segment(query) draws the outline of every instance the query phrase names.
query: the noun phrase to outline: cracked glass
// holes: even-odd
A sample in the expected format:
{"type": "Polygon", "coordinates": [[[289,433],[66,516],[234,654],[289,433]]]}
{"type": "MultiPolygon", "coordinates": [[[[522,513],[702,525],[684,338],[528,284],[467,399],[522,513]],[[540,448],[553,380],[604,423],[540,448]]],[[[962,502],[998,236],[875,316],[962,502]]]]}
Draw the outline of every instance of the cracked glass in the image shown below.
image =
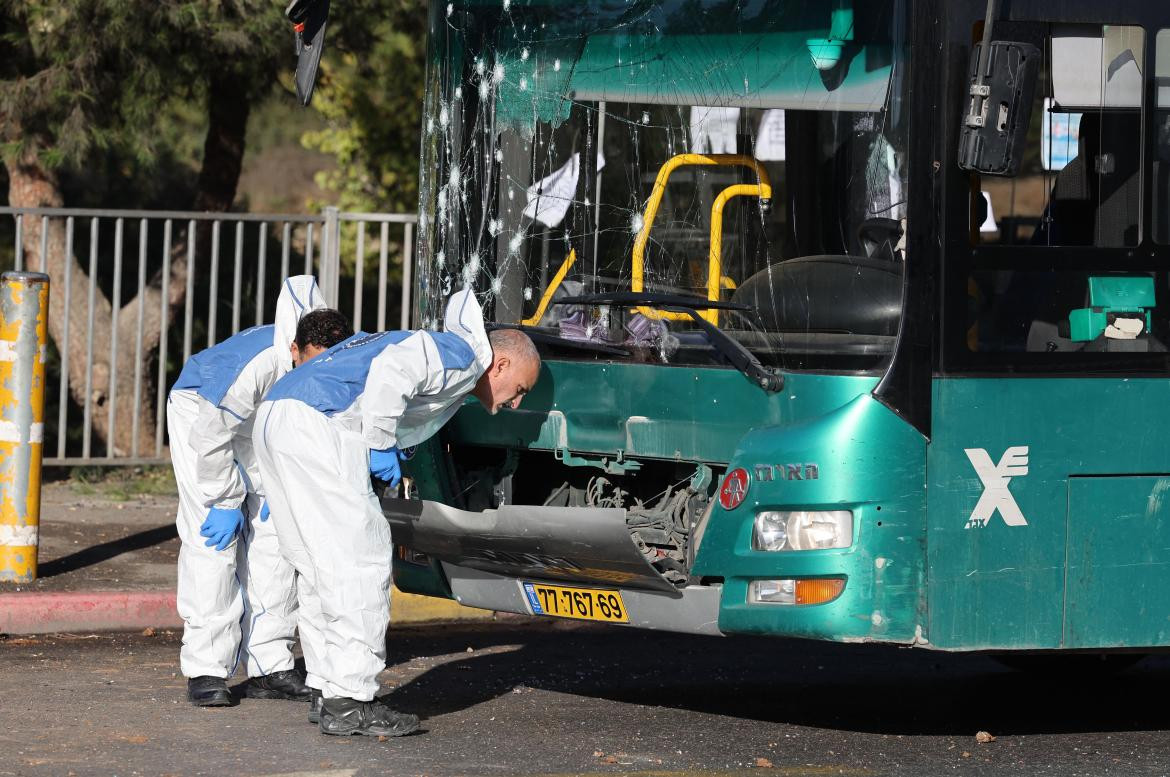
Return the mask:
{"type": "Polygon", "coordinates": [[[435,327],[448,294],[472,284],[495,325],[523,327],[558,358],[600,358],[689,365],[722,365],[727,360],[701,324],[715,324],[766,364],[791,369],[875,369],[891,353],[901,311],[906,199],[906,12],[901,2],[711,2],[707,0],[547,2],[496,1],[431,4],[421,180],[419,310],[423,326],[435,327]],[[588,298],[615,292],[634,293],[628,305],[600,304],[588,298]],[[736,309],[704,309],[701,302],[716,300],[736,309]],[[671,309],[644,295],[672,295],[671,309]]]}

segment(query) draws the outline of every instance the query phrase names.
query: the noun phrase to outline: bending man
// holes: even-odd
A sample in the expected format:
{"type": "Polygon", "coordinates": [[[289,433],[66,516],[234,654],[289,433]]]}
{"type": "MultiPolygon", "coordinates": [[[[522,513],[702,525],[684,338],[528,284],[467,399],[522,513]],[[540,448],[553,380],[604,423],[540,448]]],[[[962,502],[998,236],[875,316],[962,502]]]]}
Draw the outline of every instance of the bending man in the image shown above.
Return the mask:
{"type": "Polygon", "coordinates": [[[302,674],[295,672],[291,647],[296,625],[295,571],[279,555],[275,533],[259,505],[259,473],[250,444],[253,411],[281,375],[351,334],[348,322],[336,311],[326,310],[313,276],[296,276],[285,281],[277,302],[275,324],[248,329],[192,357],[185,365],[167,400],[171,455],[180,497],[177,525],[181,542],[178,566],[177,608],[185,624],[180,668],[188,680],[188,699],[197,706],[226,706],[232,702],[225,682],[235,671],[242,645],[248,674],[247,695],[259,698],[311,699],[302,674]]]}
{"type": "Polygon", "coordinates": [[[297,570],[321,611],[322,635],[301,634],[310,684],[324,693],[309,715],[324,734],[398,736],[417,730],[417,716],[395,712],[373,698],[379,689],[377,675],[385,667],[392,552],[390,530],[372,486],[371,474],[396,486],[400,477],[398,448],[412,446],[428,438],[455,413],[466,395],[472,394],[491,412],[518,405],[537,379],[540,360],[533,343],[522,332],[501,329],[486,335],[481,310],[472,292],[465,289],[450,298],[442,331],[360,333],[280,381],[259,408],[254,433],[256,453],[274,515],[281,551],[297,570]]]}

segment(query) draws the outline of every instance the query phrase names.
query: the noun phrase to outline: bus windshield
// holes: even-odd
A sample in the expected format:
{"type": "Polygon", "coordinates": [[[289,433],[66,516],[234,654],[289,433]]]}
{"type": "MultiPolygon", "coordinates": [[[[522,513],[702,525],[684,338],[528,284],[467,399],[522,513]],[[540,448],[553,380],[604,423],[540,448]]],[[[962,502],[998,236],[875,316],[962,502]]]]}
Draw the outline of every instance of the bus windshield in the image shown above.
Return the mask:
{"type": "Polygon", "coordinates": [[[861,3],[839,0],[725,2],[693,0],[630,3],[611,0],[458,0],[431,4],[421,177],[419,311],[423,326],[436,326],[447,294],[473,284],[492,322],[528,328],[561,358],[627,359],[668,364],[722,364],[723,359],[693,315],[722,329],[768,364],[788,369],[872,370],[880,367],[892,349],[902,305],[906,187],[906,13],[901,0],[861,3]],[[625,306],[590,303],[587,297],[615,292],[674,295],[731,303],[735,309],[698,309],[695,315],[636,299],[625,306]]]}

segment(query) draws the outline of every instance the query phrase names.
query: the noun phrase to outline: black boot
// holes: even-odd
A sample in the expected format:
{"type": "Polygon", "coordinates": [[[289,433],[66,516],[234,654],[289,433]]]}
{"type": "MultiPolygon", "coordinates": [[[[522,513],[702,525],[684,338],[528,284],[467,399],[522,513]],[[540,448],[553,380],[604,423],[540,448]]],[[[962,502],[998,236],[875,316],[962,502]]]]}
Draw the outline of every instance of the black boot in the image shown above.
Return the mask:
{"type": "Polygon", "coordinates": [[[409,734],[419,730],[419,719],[416,715],[396,712],[378,701],[363,702],[348,698],[328,698],[323,700],[319,726],[321,733],[332,735],[358,735],[395,737],[409,734]]]}
{"type": "Polygon", "coordinates": [[[248,698],[261,699],[279,699],[299,701],[311,701],[311,690],[305,683],[305,674],[295,669],[276,672],[266,675],[250,678],[243,686],[244,693],[248,698]]]}
{"type": "Polygon", "coordinates": [[[309,723],[314,724],[319,724],[323,699],[322,692],[316,689],[311,689],[312,694],[311,705],[307,717],[309,723]]]}
{"type": "Polygon", "coordinates": [[[226,681],[222,678],[210,676],[198,676],[188,679],[188,700],[196,706],[207,707],[230,706],[232,702],[231,695],[226,685],[226,681]]]}

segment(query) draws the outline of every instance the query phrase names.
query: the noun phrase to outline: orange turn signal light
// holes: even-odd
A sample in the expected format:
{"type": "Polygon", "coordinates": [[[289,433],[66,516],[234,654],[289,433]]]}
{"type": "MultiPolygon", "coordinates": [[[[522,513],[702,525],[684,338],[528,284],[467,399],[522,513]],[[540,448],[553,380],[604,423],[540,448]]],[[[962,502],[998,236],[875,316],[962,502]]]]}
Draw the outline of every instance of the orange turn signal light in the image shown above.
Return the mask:
{"type": "Polygon", "coordinates": [[[825,603],[838,597],[843,591],[845,584],[845,578],[817,578],[815,579],[799,579],[795,581],[795,602],[799,605],[807,605],[825,603]]]}

